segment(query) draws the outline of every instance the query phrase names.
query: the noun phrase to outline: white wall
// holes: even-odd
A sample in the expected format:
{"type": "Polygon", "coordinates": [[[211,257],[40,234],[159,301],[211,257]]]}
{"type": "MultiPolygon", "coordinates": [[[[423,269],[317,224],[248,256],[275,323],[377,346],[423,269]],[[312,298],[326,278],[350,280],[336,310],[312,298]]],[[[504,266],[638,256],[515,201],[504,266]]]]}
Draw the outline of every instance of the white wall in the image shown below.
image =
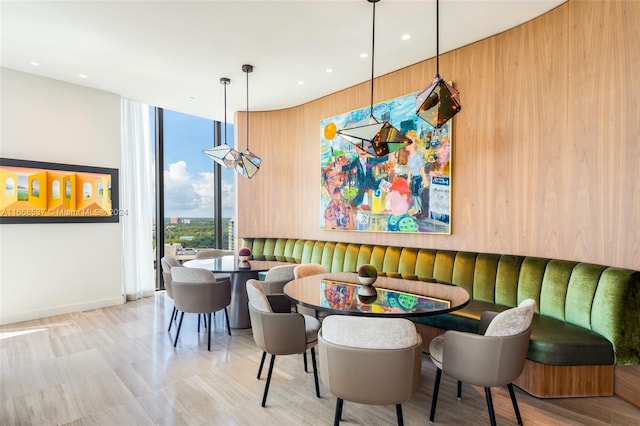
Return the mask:
{"type": "MultiPolygon", "coordinates": [[[[65,224],[0,224],[0,324],[9,323],[124,303],[122,287],[122,234],[121,223],[65,224]]],[[[40,77],[0,67],[0,157],[115,168],[120,169],[120,97],[114,94],[40,77]]]]}

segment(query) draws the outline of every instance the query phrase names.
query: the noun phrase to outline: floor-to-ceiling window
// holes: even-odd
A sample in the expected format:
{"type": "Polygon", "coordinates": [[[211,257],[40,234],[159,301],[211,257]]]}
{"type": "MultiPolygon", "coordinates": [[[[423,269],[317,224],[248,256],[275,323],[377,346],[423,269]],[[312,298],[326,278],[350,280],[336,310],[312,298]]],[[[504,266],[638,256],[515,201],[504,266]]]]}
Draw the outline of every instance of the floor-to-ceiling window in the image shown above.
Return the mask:
{"type": "MultiPolygon", "coordinates": [[[[154,227],[162,227],[153,231],[154,245],[157,238],[163,239],[163,250],[165,254],[179,254],[183,257],[190,255],[195,249],[212,248],[233,249],[233,219],[235,215],[235,170],[220,167],[202,152],[220,143],[224,135],[224,124],[203,118],[168,110],[152,108],[151,114],[152,151],[156,166],[156,171],[162,168],[162,175],[156,175],[156,202],[154,227]]],[[[233,146],[233,126],[227,123],[226,141],[233,146]]],[[[162,281],[158,279],[158,288],[162,288],[162,281]]]]}

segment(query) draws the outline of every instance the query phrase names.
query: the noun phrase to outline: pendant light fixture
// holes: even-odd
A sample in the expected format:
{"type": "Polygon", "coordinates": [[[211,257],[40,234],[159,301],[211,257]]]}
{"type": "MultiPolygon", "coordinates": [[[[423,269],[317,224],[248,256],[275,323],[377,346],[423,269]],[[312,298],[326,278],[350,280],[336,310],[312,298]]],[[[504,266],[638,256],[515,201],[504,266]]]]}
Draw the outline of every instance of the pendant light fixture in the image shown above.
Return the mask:
{"type": "Polygon", "coordinates": [[[436,129],[440,129],[445,123],[461,110],[460,95],[458,91],[442,79],[439,73],[439,0],[436,1],[436,74],[430,86],[418,95],[416,99],[416,114],[436,129]]]}
{"type": "Polygon", "coordinates": [[[248,178],[252,178],[259,170],[261,163],[261,158],[257,156],[249,150],[249,86],[248,82],[249,78],[249,73],[253,72],[253,66],[246,64],[242,66],[242,71],[246,73],[247,98],[246,113],[246,149],[238,155],[238,159],[235,165],[235,168],[238,173],[248,178]]]}
{"type": "Polygon", "coordinates": [[[371,93],[370,116],[369,118],[357,123],[351,127],[342,129],[337,132],[341,136],[359,149],[374,157],[382,157],[403,148],[413,142],[400,131],[394,127],[387,121],[382,122],[375,118],[373,112],[374,82],[374,64],[375,42],[375,5],[379,0],[366,0],[373,5],[372,51],[371,58],[371,93]]]}
{"type": "Polygon", "coordinates": [[[232,81],[228,78],[221,78],[220,83],[224,85],[224,144],[216,146],[214,148],[204,151],[204,153],[213,159],[217,163],[227,168],[234,168],[237,161],[239,153],[227,144],[227,95],[226,97],[227,87],[232,81]]]}

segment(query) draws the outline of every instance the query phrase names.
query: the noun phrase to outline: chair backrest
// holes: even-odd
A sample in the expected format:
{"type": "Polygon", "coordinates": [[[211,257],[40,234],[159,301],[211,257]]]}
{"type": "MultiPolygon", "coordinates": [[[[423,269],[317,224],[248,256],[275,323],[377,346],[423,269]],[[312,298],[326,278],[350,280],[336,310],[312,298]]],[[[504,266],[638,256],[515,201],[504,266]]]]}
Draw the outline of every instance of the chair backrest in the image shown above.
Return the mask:
{"type": "Polygon", "coordinates": [[[260,311],[265,312],[272,312],[272,309],[260,281],[254,279],[250,279],[246,281],[246,286],[249,304],[253,305],[254,308],[260,311]]]}
{"type": "Polygon", "coordinates": [[[210,313],[221,309],[229,305],[231,301],[231,285],[229,281],[217,281],[214,275],[211,271],[199,268],[173,267],[171,270],[174,301],[176,308],[182,312],[199,313],[210,313]]]}
{"type": "Polygon", "coordinates": [[[163,273],[163,277],[164,285],[166,290],[167,296],[173,299],[172,283],[171,272],[171,267],[179,267],[180,265],[179,261],[175,257],[171,256],[164,256],[161,260],[161,264],[163,273]]]}
{"type": "Polygon", "coordinates": [[[249,310],[253,335],[256,343],[263,351],[275,355],[302,353],[306,350],[307,344],[304,315],[296,313],[278,313],[272,312],[271,306],[259,280],[250,279],[245,282],[249,301],[249,310]]]}
{"type": "Polygon", "coordinates": [[[310,263],[306,264],[302,264],[298,265],[294,268],[294,278],[298,279],[313,275],[322,274],[327,272],[326,268],[320,264],[314,263],[310,263]]]}
{"type": "Polygon", "coordinates": [[[295,279],[294,273],[294,269],[299,265],[296,264],[289,265],[284,265],[276,266],[267,271],[265,278],[265,281],[281,281],[285,280],[290,281],[295,279]]]}
{"type": "Polygon", "coordinates": [[[357,403],[381,405],[399,404],[412,398],[419,388],[421,373],[421,338],[411,321],[398,318],[379,318],[333,315],[324,318],[318,339],[320,367],[320,374],[323,382],[332,394],[339,398],[357,403]]]}
{"type": "Polygon", "coordinates": [[[484,334],[486,336],[508,336],[522,333],[530,327],[532,322],[536,303],[533,299],[525,299],[516,307],[507,310],[497,314],[489,324],[484,334]]]}
{"type": "Polygon", "coordinates": [[[195,257],[197,259],[204,259],[219,258],[228,255],[232,255],[233,251],[229,250],[215,249],[205,249],[196,252],[195,257]]]}

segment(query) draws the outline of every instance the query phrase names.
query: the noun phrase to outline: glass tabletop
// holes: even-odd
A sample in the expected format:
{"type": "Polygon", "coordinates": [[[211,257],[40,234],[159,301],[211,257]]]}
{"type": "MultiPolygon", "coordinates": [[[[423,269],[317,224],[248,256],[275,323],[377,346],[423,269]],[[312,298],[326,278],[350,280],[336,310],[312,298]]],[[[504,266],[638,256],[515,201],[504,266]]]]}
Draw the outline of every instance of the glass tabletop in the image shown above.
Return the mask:
{"type": "Polygon", "coordinates": [[[285,262],[275,261],[253,260],[246,262],[241,262],[236,255],[227,255],[222,257],[216,258],[196,259],[187,261],[183,263],[183,266],[193,268],[200,268],[207,269],[215,273],[255,272],[266,271],[276,266],[288,264],[285,262]]]}
{"type": "Polygon", "coordinates": [[[463,288],[447,283],[433,283],[421,281],[413,281],[393,278],[379,277],[374,285],[377,293],[372,297],[360,296],[357,291],[362,287],[357,282],[357,275],[353,273],[335,273],[318,275],[292,281],[285,286],[284,291],[287,296],[295,302],[314,309],[340,314],[370,316],[386,316],[405,317],[435,315],[453,311],[463,307],[469,302],[469,295],[463,288]]]}

